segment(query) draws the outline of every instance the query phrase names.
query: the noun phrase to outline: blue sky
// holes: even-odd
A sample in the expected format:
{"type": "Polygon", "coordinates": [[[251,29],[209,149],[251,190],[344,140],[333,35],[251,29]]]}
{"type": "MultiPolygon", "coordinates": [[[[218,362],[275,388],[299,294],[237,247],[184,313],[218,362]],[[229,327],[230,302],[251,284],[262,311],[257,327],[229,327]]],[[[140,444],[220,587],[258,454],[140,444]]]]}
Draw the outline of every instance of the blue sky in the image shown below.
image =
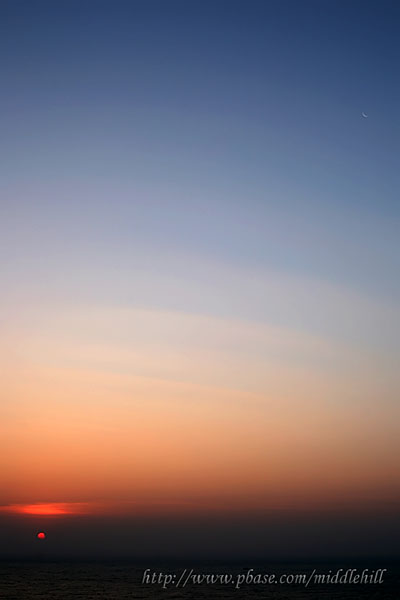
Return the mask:
{"type": "Polygon", "coordinates": [[[395,72],[399,54],[395,36],[399,16],[396,2],[170,2],[123,2],[43,3],[6,2],[2,4],[2,56],[1,141],[3,204],[7,236],[9,218],[23,238],[33,218],[40,240],[31,242],[45,253],[50,228],[56,229],[58,239],[70,236],[69,225],[73,220],[77,245],[107,240],[115,247],[125,238],[133,250],[138,240],[149,246],[206,256],[210,259],[275,268],[336,281],[377,293],[399,294],[392,275],[397,264],[396,239],[399,213],[397,164],[399,87],[395,72]]]}
{"type": "Polygon", "coordinates": [[[395,75],[398,53],[396,38],[399,10],[395,2],[169,2],[64,2],[3,2],[1,46],[2,74],[1,121],[2,243],[4,262],[5,302],[74,301],[153,307],[255,319],[303,330],[349,334],[376,343],[377,336],[393,346],[392,316],[398,302],[398,125],[399,84],[395,75]],[[338,309],[338,294],[353,310],[338,309]],[[271,289],[279,279],[280,292],[271,289]],[[356,306],[366,304],[364,313],[356,306]]]}

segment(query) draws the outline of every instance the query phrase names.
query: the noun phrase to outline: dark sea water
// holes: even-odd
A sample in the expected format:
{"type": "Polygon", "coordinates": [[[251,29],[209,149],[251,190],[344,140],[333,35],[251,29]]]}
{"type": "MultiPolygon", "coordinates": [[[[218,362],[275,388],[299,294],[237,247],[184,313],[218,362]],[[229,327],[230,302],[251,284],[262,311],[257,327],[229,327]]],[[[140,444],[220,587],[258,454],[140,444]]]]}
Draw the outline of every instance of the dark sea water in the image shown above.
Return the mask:
{"type": "Polygon", "coordinates": [[[356,600],[361,599],[400,600],[399,563],[380,564],[298,563],[248,563],[242,564],[204,563],[184,564],[172,563],[142,564],[126,561],[104,562],[30,561],[16,560],[0,562],[0,598],[6,600],[117,600],[138,599],[149,600],[158,598],[173,599],[236,599],[309,600],[356,600]],[[244,576],[250,571],[251,577],[260,574],[290,575],[301,574],[311,575],[315,570],[315,574],[335,574],[339,568],[342,575],[348,568],[356,568],[359,574],[367,567],[371,573],[378,568],[387,568],[383,583],[354,584],[310,583],[307,587],[302,583],[284,584],[243,583],[238,590],[236,586],[238,575],[244,576]],[[185,587],[177,586],[180,575],[189,573],[192,568],[195,575],[220,574],[233,576],[230,584],[188,582],[185,587]],[[143,583],[143,575],[146,568],[150,568],[150,576],[161,577],[168,575],[175,576],[174,583],[166,584],[165,579],[160,583],[143,583]]]}

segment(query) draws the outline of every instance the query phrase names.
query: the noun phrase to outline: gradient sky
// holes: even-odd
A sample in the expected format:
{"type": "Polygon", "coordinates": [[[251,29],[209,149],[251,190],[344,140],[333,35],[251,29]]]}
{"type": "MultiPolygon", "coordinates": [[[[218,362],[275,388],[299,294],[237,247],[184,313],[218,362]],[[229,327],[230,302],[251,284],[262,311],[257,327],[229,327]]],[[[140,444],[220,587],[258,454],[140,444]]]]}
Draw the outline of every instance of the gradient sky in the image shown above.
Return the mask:
{"type": "MultiPolygon", "coordinates": [[[[79,520],[80,542],[93,538],[93,520],[123,518],[156,521],[148,550],[158,553],[159,518],[170,524],[185,518],[199,532],[206,514],[221,524],[227,541],[234,535],[234,515],[249,519],[260,532],[268,519],[289,519],[285,534],[301,552],[305,524],[313,513],[331,530],[339,518],[345,530],[355,514],[365,513],[354,548],[393,551],[393,519],[399,500],[399,231],[399,3],[387,0],[365,1],[84,1],[32,2],[3,0],[0,5],[0,109],[1,391],[0,518],[19,531],[12,551],[27,551],[27,540],[48,509],[56,529],[64,518],[79,520]],[[378,519],[388,519],[375,545],[378,519]]],[[[341,551],[340,537],[329,536],[328,550],[341,551]]],[[[261,535],[252,551],[267,551],[261,535]]],[[[129,549],[117,536],[114,551],[129,549]]],[[[0,552],[10,549],[2,539],[0,552]]]]}

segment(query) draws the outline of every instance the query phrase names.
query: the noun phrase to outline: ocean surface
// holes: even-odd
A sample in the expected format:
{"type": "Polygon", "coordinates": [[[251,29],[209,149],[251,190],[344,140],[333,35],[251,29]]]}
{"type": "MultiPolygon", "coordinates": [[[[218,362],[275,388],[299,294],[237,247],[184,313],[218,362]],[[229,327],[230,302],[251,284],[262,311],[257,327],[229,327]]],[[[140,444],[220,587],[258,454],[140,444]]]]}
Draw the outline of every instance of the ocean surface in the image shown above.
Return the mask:
{"type": "Polygon", "coordinates": [[[117,600],[138,599],[149,600],[158,598],[173,599],[235,599],[312,600],[354,600],[359,599],[400,600],[400,575],[398,563],[380,564],[298,563],[246,563],[242,564],[206,563],[181,564],[160,562],[147,565],[128,561],[100,562],[6,560],[0,562],[0,598],[6,600],[117,600]],[[330,574],[334,576],[338,571],[341,576],[350,568],[356,569],[355,573],[361,574],[366,568],[370,577],[379,567],[388,569],[383,575],[383,583],[318,583],[311,581],[307,584],[295,580],[296,575],[304,575],[308,578],[312,575],[330,574]],[[277,577],[289,575],[293,583],[262,583],[253,579],[271,575],[277,577]],[[211,575],[217,576],[222,575],[227,583],[209,581],[211,575]]]}

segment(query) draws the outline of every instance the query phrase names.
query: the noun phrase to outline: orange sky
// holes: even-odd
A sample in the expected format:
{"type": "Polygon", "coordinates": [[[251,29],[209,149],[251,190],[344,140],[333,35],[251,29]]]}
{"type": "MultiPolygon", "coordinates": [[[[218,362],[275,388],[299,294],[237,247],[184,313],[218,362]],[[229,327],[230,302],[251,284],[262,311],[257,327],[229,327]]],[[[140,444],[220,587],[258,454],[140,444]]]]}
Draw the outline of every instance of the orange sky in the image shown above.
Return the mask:
{"type": "MultiPolygon", "coordinates": [[[[19,346],[5,358],[7,369],[2,384],[6,400],[2,405],[1,503],[5,509],[29,514],[34,504],[51,506],[54,514],[97,513],[163,513],[244,510],[326,508],[364,505],[392,506],[399,496],[397,477],[398,438],[395,425],[396,406],[391,400],[393,392],[389,382],[384,390],[386,411],[374,400],[377,384],[366,368],[368,357],[360,356],[359,363],[346,370],[347,355],[340,355],[340,346],[326,344],[316,338],[265,327],[257,328],[248,323],[163,313],[140,312],[100,313],[80,311],[72,315],[67,311],[58,316],[58,329],[34,327],[19,334],[19,346]],[[95,341],[92,353],[86,346],[95,336],[104,337],[104,320],[113,329],[109,348],[103,339],[95,341]],[[160,334],[162,327],[171,327],[171,322],[187,335],[183,341],[177,341],[173,328],[160,334]],[[282,350],[263,362],[259,357],[275,348],[279,338],[282,350]],[[136,342],[129,337],[129,328],[139,323],[136,342]],[[333,367],[342,364],[339,376],[333,367]],[[85,321],[86,332],[79,327],[85,321]]],[[[370,363],[371,375],[377,367],[370,363]]]]}

